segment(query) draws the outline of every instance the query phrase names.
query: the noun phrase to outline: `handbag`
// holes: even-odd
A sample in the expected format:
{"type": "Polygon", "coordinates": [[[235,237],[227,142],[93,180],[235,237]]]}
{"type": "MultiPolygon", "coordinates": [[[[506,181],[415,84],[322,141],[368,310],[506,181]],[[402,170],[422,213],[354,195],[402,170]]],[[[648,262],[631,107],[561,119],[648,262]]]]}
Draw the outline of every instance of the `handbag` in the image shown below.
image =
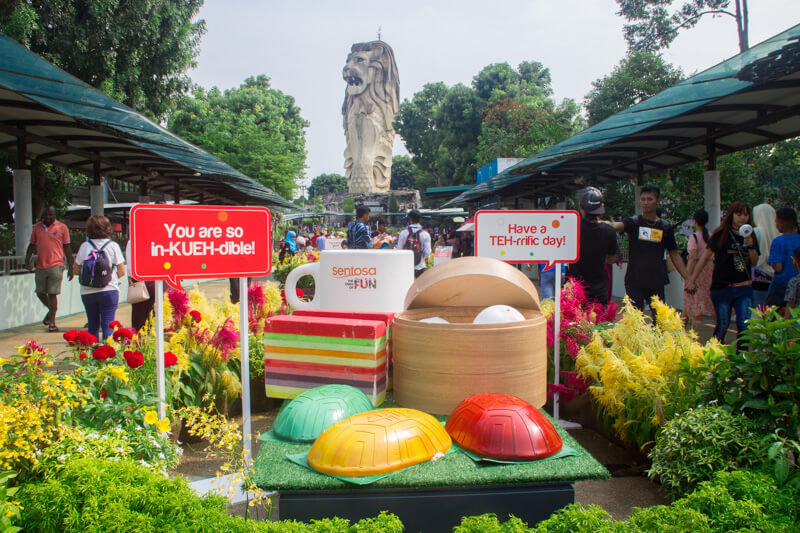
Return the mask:
{"type": "Polygon", "coordinates": [[[150,295],[148,290],[144,281],[132,281],[129,285],[127,296],[127,302],[133,304],[144,302],[150,299],[150,295]]]}

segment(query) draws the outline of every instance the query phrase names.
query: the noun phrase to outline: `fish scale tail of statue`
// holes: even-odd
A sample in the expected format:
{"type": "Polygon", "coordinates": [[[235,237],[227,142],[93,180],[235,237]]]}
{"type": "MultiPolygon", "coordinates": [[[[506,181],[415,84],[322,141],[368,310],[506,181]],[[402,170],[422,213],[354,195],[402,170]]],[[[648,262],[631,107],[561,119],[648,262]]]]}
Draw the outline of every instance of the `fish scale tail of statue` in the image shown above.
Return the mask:
{"type": "Polygon", "coordinates": [[[345,152],[345,171],[349,193],[386,193],[390,191],[392,155],[395,133],[392,124],[399,108],[399,76],[392,48],[382,41],[353,44],[342,73],[347,85],[342,109],[344,130],[347,144],[345,152]]]}

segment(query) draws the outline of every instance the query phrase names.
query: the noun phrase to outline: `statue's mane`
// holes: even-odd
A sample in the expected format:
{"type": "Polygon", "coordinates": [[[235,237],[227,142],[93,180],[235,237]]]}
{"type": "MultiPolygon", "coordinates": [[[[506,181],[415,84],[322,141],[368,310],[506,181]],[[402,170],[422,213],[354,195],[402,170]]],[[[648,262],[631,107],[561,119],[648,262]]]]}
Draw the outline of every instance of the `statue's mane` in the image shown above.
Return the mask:
{"type": "Polygon", "coordinates": [[[399,75],[392,48],[386,43],[382,41],[373,41],[369,42],[352,44],[351,53],[363,51],[372,52],[379,51],[377,59],[370,62],[369,69],[376,68],[380,71],[376,79],[377,83],[371,83],[365,92],[357,96],[351,96],[345,90],[345,98],[342,109],[344,119],[345,131],[347,127],[347,117],[352,109],[355,101],[365,99],[371,100],[382,105],[377,106],[382,110],[383,119],[387,129],[391,129],[393,120],[399,109],[399,75]],[[387,106],[391,116],[386,116],[387,106]]]}

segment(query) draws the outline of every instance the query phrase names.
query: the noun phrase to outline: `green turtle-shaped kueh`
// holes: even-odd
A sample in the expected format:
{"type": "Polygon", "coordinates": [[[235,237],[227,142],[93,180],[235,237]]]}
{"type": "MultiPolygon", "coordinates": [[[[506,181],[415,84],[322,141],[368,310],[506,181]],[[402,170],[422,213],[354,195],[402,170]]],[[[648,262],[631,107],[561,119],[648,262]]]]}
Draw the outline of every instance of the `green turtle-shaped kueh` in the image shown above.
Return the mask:
{"type": "Polygon", "coordinates": [[[366,395],[358,389],[348,385],[332,384],[313,388],[302,393],[283,406],[278,415],[273,425],[274,435],[281,440],[308,443],[312,442],[326,429],[339,421],[359,413],[371,410],[372,404],[366,395]]]}

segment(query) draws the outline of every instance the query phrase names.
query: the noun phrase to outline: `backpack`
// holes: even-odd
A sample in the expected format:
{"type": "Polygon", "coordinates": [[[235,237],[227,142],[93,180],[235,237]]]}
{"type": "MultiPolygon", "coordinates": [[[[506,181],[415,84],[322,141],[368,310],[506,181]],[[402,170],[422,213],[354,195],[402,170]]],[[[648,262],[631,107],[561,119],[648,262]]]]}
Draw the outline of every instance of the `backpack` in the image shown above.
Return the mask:
{"type": "Polygon", "coordinates": [[[407,228],[408,234],[407,239],[404,245],[404,249],[411,250],[414,254],[414,266],[416,267],[422,259],[422,246],[419,237],[419,233],[423,231],[422,228],[415,232],[409,227],[407,228]]]}
{"type": "Polygon", "coordinates": [[[103,251],[106,246],[111,242],[110,240],[105,243],[98,249],[91,240],[87,239],[93,250],[90,251],[86,259],[81,266],[79,281],[80,284],[87,287],[98,288],[106,287],[110,282],[112,278],[112,267],[108,257],[103,251]]]}

